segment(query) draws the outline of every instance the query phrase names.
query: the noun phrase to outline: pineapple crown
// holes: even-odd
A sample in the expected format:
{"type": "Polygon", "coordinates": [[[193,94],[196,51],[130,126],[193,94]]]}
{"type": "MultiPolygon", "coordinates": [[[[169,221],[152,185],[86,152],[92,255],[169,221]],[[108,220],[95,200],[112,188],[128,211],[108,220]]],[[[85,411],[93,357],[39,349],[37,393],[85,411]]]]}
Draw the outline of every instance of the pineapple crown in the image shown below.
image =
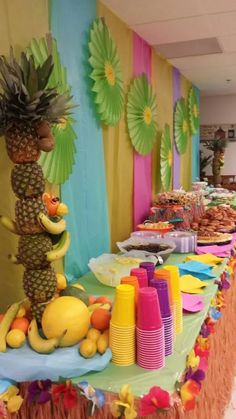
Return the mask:
{"type": "Polygon", "coordinates": [[[46,121],[50,123],[58,123],[61,119],[69,114],[72,107],[70,103],[71,97],[69,92],[62,94],[57,93],[57,86],[54,88],[46,88],[53,69],[53,61],[50,54],[41,66],[36,66],[33,56],[28,57],[23,52],[21,55],[19,64],[16,60],[11,49],[9,61],[5,56],[0,56],[0,84],[2,88],[2,92],[0,95],[0,134],[3,134],[9,127],[15,123],[22,123],[35,126],[39,125],[41,121],[46,121]]]}

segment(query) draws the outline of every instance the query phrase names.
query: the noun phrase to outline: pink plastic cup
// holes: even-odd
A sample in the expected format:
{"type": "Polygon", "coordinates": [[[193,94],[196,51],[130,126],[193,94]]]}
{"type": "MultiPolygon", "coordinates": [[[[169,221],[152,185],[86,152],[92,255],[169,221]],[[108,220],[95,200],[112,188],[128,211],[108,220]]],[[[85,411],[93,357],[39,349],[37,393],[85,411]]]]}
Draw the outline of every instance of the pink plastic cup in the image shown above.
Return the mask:
{"type": "Polygon", "coordinates": [[[148,280],[147,273],[146,269],[140,268],[133,268],[132,270],[131,268],[130,275],[132,276],[136,276],[138,280],[139,286],[139,288],[148,287],[148,280]]]}
{"type": "Polygon", "coordinates": [[[149,287],[144,287],[139,290],[138,304],[137,309],[137,326],[139,329],[148,330],[160,329],[162,326],[162,321],[159,303],[158,296],[155,288],[149,287]]]}

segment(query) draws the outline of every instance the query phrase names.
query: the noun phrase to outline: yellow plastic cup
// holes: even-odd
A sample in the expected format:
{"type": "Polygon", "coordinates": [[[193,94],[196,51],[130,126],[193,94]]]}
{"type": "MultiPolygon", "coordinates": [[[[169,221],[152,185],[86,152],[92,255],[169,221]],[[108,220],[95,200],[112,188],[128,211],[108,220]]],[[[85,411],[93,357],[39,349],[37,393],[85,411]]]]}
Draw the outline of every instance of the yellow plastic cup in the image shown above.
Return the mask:
{"type": "Polygon", "coordinates": [[[179,300],[181,297],[180,286],[179,271],[178,267],[169,265],[168,265],[164,267],[166,268],[165,269],[169,271],[170,273],[171,287],[173,291],[173,295],[174,301],[179,300]]]}
{"type": "Polygon", "coordinates": [[[115,326],[119,326],[123,327],[128,326],[135,326],[135,288],[131,285],[126,284],[122,284],[117,286],[115,292],[115,297],[112,314],[111,321],[115,326]]]}

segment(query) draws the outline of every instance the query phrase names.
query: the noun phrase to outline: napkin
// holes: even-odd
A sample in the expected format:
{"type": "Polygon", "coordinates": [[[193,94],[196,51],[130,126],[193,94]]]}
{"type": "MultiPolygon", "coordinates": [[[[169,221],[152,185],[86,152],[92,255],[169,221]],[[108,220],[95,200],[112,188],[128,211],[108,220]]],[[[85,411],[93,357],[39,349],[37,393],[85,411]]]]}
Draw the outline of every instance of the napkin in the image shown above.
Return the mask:
{"type": "Polygon", "coordinates": [[[192,260],[204,263],[209,265],[214,266],[222,262],[224,260],[221,258],[216,256],[216,255],[209,253],[203,253],[205,254],[197,255],[191,255],[187,256],[186,260],[188,261],[192,260]]]}
{"type": "Polygon", "coordinates": [[[196,248],[196,253],[199,254],[210,253],[215,255],[219,257],[226,257],[229,255],[232,248],[232,244],[227,244],[229,245],[222,245],[200,246],[196,248]]]}
{"type": "Polygon", "coordinates": [[[194,294],[198,294],[203,293],[203,292],[202,288],[206,287],[208,284],[204,281],[202,281],[194,276],[190,275],[184,275],[180,277],[180,291],[182,292],[194,294]]]}
{"type": "Polygon", "coordinates": [[[178,266],[180,270],[180,275],[192,274],[198,278],[204,280],[215,278],[216,275],[215,275],[211,273],[212,265],[207,264],[192,260],[194,261],[189,261],[185,263],[181,264],[178,265],[178,266]]]}
{"type": "Polygon", "coordinates": [[[197,312],[201,311],[204,307],[204,305],[202,297],[186,293],[182,293],[183,310],[190,312],[197,312]]]}

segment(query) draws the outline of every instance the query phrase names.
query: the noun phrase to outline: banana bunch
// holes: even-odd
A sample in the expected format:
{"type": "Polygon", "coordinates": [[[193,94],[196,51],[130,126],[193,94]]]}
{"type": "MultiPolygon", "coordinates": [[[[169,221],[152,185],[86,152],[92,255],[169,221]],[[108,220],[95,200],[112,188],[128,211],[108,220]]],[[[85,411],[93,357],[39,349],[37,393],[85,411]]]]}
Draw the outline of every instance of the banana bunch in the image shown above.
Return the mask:
{"type": "Polygon", "coordinates": [[[19,234],[18,233],[15,221],[6,216],[0,216],[0,224],[9,231],[15,234],[19,234]]]}
{"type": "Polygon", "coordinates": [[[10,306],[7,311],[2,320],[0,324],[0,352],[6,352],[7,345],[6,342],[6,337],[12,323],[15,318],[22,303],[22,300],[21,302],[15,303],[10,306]]]}
{"type": "Polygon", "coordinates": [[[57,222],[53,222],[48,216],[41,212],[38,216],[37,218],[40,225],[45,231],[49,233],[54,235],[58,235],[65,231],[66,229],[66,221],[63,219],[61,219],[57,222]]]}
{"type": "Polygon", "coordinates": [[[59,242],[54,246],[53,250],[50,251],[46,253],[47,259],[50,263],[51,262],[55,261],[63,257],[66,253],[69,247],[70,243],[70,234],[68,231],[64,231],[61,237],[59,242]]]}
{"type": "Polygon", "coordinates": [[[32,349],[39,353],[44,354],[49,354],[53,352],[60,344],[60,343],[66,332],[65,330],[62,335],[56,338],[46,339],[42,338],[39,333],[37,323],[35,319],[33,319],[30,324],[28,330],[28,340],[30,345],[32,349]]]}

